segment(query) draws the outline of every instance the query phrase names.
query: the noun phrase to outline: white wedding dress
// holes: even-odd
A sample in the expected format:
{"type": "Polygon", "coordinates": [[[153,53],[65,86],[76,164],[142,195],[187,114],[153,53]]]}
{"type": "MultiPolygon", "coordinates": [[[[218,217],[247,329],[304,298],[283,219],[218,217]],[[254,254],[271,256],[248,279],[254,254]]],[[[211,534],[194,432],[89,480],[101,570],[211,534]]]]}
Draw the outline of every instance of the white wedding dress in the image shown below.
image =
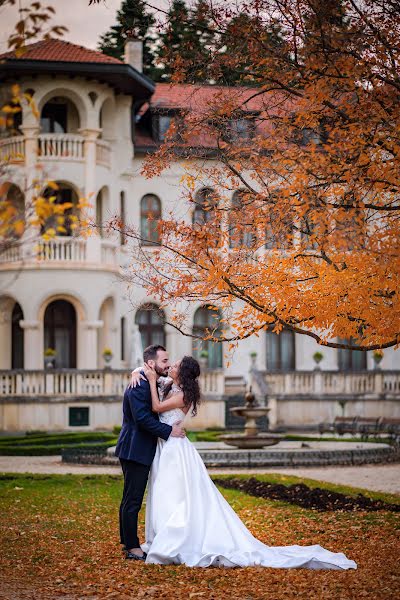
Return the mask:
{"type": "MultiPolygon", "coordinates": [[[[187,438],[170,438],[166,441],[159,439],[155,457],[150,473],[146,509],[146,543],[141,546],[147,554],[146,563],[165,564],[185,564],[191,567],[207,567],[211,566],[240,567],[260,566],[278,568],[341,569],[357,569],[357,564],[342,553],[333,553],[318,545],[304,546],[269,547],[258,540],[251,534],[212,482],[201,458],[194,446],[187,438]]],[[[182,410],[174,409],[160,414],[160,421],[171,424],[186,417],[182,410]]]]}

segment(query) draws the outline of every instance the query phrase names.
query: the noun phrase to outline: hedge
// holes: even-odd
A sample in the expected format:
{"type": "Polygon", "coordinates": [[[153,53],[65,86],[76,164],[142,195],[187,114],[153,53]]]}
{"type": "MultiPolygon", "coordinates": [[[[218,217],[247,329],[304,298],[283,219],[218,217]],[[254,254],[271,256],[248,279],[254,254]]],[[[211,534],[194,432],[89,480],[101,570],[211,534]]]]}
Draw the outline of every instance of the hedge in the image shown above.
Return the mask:
{"type": "Polygon", "coordinates": [[[72,444],[64,445],[60,444],[48,445],[14,446],[8,446],[2,445],[0,448],[0,455],[5,456],[23,456],[60,455],[63,449],[73,449],[104,450],[116,444],[117,440],[115,437],[113,440],[107,441],[101,443],[85,444],[72,444]]]}

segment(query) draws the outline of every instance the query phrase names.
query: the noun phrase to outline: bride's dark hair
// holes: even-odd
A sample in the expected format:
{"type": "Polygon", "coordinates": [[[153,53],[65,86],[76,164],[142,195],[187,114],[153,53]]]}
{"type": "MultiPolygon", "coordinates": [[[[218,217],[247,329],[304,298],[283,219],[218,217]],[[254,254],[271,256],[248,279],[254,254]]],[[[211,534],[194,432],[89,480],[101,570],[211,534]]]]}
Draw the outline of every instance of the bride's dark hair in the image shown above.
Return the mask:
{"type": "MultiPolygon", "coordinates": [[[[200,367],[198,361],[190,356],[184,356],[180,362],[178,376],[178,382],[183,392],[183,397],[185,406],[192,407],[192,416],[197,415],[197,408],[200,402],[200,390],[198,380],[200,373],[200,367]]],[[[164,392],[167,394],[168,390],[164,392]]]]}

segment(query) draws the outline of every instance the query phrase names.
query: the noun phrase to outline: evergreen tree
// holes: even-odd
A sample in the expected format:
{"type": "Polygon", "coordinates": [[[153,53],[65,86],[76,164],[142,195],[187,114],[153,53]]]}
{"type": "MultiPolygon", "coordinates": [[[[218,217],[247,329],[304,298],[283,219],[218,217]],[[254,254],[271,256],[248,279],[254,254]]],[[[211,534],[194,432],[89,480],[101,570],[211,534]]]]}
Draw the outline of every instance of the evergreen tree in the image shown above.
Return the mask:
{"type": "Polygon", "coordinates": [[[108,55],[123,60],[125,40],[130,36],[134,36],[143,41],[143,72],[151,78],[157,78],[157,70],[154,64],[154,60],[153,47],[155,39],[153,29],[155,22],[153,14],[147,11],[145,2],[142,0],[124,0],[119,11],[117,13],[117,24],[111,27],[110,30],[101,36],[98,46],[99,50],[108,55]]]}

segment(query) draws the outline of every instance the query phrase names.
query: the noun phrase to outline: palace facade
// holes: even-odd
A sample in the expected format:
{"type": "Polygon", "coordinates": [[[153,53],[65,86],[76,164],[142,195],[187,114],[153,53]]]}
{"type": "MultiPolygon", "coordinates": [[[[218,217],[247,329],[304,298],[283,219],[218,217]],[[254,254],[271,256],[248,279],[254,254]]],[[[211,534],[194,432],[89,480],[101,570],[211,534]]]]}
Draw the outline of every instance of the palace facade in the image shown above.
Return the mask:
{"type": "MultiPolygon", "coordinates": [[[[400,351],[387,349],[378,370],[370,353],[325,349],[320,371],[312,358],[318,347],[312,339],[285,331],[278,336],[269,331],[243,341],[229,359],[222,345],[205,342],[201,347],[163,323],[169,315],[160,311],[155,298],[149,298],[139,284],[125,285],[133,248],[124,234],[109,234],[102,225],[117,214],[122,222],[138,227],[147,240],[157,242],[154,222],[171,211],[182,211],[181,177],[183,172],[179,161],[161,176],[146,180],[141,174],[143,159],[161,143],[175,113],[185,107],[191,86],[171,87],[167,84],[156,84],[142,74],[140,41],[128,40],[124,62],[64,41],[52,40],[31,44],[19,59],[9,52],[0,56],[0,91],[5,100],[13,83],[32,96],[40,118],[26,105],[15,115],[13,127],[0,132],[0,155],[7,165],[2,176],[8,198],[18,205],[29,205],[36,181],[43,182],[42,194],[56,194],[58,202],[71,202],[75,208],[82,197],[90,199],[90,218],[97,223],[99,235],[86,236],[66,223],[65,233],[47,241],[22,235],[20,242],[0,254],[0,431],[39,429],[52,430],[76,428],[107,429],[121,422],[120,401],[129,370],[138,364],[141,347],[160,342],[168,347],[172,360],[188,353],[205,352],[202,385],[205,402],[192,427],[225,426],[230,398],[238,398],[252,379],[260,397],[270,401],[272,423],[299,426],[312,425],[342,413],[344,404],[348,413],[364,416],[400,416],[400,351]],[[56,193],[45,185],[50,179],[59,185],[56,193]]],[[[208,327],[218,315],[199,303],[187,316],[190,327],[197,334],[208,327]]],[[[200,200],[211,192],[207,185],[196,190],[200,200]]]]}

